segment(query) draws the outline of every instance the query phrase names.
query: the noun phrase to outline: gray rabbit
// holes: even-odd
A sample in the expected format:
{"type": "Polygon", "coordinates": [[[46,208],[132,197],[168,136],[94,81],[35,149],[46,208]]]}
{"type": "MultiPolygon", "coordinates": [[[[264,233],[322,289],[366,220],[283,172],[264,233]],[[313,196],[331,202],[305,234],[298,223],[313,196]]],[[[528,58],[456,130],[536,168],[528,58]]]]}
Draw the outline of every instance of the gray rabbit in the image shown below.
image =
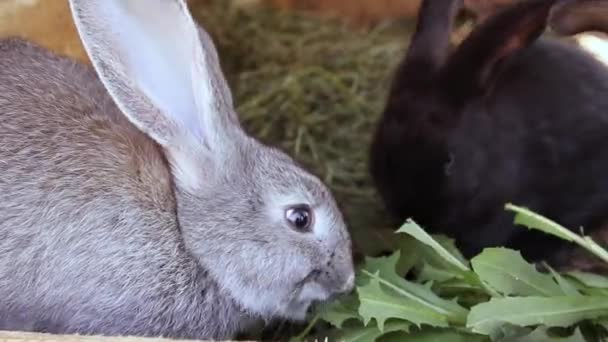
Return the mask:
{"type": "Polygon", "coordinates": [[[153,336],[228,339],[258,320],[284,319],[302,321],[311,303],[351,291],[355,283],[350,236],[332,195],[319,179],[302,169],[287,155],[254,139],[242,130],[213,44],[207,33],[194,22],[183,0],[69,0],[79,34],[93,65],[92,69],[18,38],[0,40],[0,329],[64,333],[153,336]]]}

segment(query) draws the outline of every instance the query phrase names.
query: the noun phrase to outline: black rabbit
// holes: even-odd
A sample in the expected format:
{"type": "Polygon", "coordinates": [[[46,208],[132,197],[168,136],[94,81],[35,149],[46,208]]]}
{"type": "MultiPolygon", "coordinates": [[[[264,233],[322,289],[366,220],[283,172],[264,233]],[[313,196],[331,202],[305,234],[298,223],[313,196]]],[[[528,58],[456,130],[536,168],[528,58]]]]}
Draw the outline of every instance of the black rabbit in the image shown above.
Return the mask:
{"type": "Polygon", "coordinates": [[[513,214],[503,208],[509,202],[528,207],[573,229],[583,227],[588,234],[608,220],[608,69],[586,52],[562,40],[543,35],[557,0],[534,0],[518,2],[484,21],[452,52],[448,41],[454,18],[462,6],[462,0],[425,0],[421,6],[418,22],[407,55],[398,69],[371,147],[370,172],[389,212],[400,222],[411,217],[430,232],[445,234],[454,238],[464,254],[470,257],[491,246],[504,246],[521,250],[524,257],[532,261],[548,260],[563,243],[556,238],[513,225],[513,214]]]}

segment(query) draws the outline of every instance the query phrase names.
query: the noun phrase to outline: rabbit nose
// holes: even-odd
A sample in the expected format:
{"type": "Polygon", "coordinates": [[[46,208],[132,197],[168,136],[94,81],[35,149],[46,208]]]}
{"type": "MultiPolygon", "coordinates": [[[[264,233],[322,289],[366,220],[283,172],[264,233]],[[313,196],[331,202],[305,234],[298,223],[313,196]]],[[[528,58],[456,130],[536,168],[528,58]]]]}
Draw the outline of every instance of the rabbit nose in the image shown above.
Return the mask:
{"type": "Polygon", "coordinates": [[[342,274],[337,274],[339,273],[335,270],[327,272],[323,272],[322,277],[318,279],[320,282],[326,289],[329,293],[331,297],[335,297],[347,294],[351,292],[354,288],[355,277],[354,272],[350,273],[346,276],[342,274]]]}
{"type": "Polygon", "coordinates": [[[351,258],[345,255],[335,255],[333,259],[330,263],[328,269],[322,273],[323,282],[328,290],[334,295],[341,295],[349,293],[354,289],[355,277],[354,265],[351,258]]]}
{"type": "Polygon", "coordinates": [[[349,272],[347,276],[339,278],[342,281],[337,281],[333,289],[332,294],[333,296],[337,296],[346,295],[353,291],[355,283],[355,275],[354,271],[350,272],[349,272]]]}

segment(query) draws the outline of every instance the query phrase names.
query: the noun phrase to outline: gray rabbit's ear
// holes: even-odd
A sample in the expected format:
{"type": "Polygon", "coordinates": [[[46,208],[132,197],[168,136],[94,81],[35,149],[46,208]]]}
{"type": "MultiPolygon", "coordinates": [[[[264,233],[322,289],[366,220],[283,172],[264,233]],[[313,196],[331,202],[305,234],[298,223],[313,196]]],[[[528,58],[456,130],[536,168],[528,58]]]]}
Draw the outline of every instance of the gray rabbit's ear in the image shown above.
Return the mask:
{"type": "MultiPolygon", "coordinates": [[[[190,154],[204,152],[216,157],[223,155],[231,140],[232,133],[241,131],[233,106],[231,94],[220,67],[216,50],[208,34],[194,22],[184,0],[69,0],[75,23],[84,46],[101,80],[123,113],[141,130],[170,151],[180,150],[178,160],[192,158],[190,154]]],[[[187,164],[192,161],[183,160],[187,164]]]]}

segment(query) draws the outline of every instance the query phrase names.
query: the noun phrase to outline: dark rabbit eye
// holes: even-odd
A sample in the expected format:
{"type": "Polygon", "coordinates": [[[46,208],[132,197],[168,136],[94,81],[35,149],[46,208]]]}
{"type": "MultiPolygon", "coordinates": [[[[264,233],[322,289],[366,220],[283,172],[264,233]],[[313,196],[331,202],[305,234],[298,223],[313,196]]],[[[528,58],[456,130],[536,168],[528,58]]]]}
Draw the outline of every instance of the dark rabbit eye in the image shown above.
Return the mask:
{"type": "Polygon", "coordinates": [[[312,226],[313,217],[312,212],[310,207],[306,205],[298,205],[290,208],[286,210],[286,218],[290,225],[295,229],[299,231],[310,231],[310,227],[312,226]]]}

